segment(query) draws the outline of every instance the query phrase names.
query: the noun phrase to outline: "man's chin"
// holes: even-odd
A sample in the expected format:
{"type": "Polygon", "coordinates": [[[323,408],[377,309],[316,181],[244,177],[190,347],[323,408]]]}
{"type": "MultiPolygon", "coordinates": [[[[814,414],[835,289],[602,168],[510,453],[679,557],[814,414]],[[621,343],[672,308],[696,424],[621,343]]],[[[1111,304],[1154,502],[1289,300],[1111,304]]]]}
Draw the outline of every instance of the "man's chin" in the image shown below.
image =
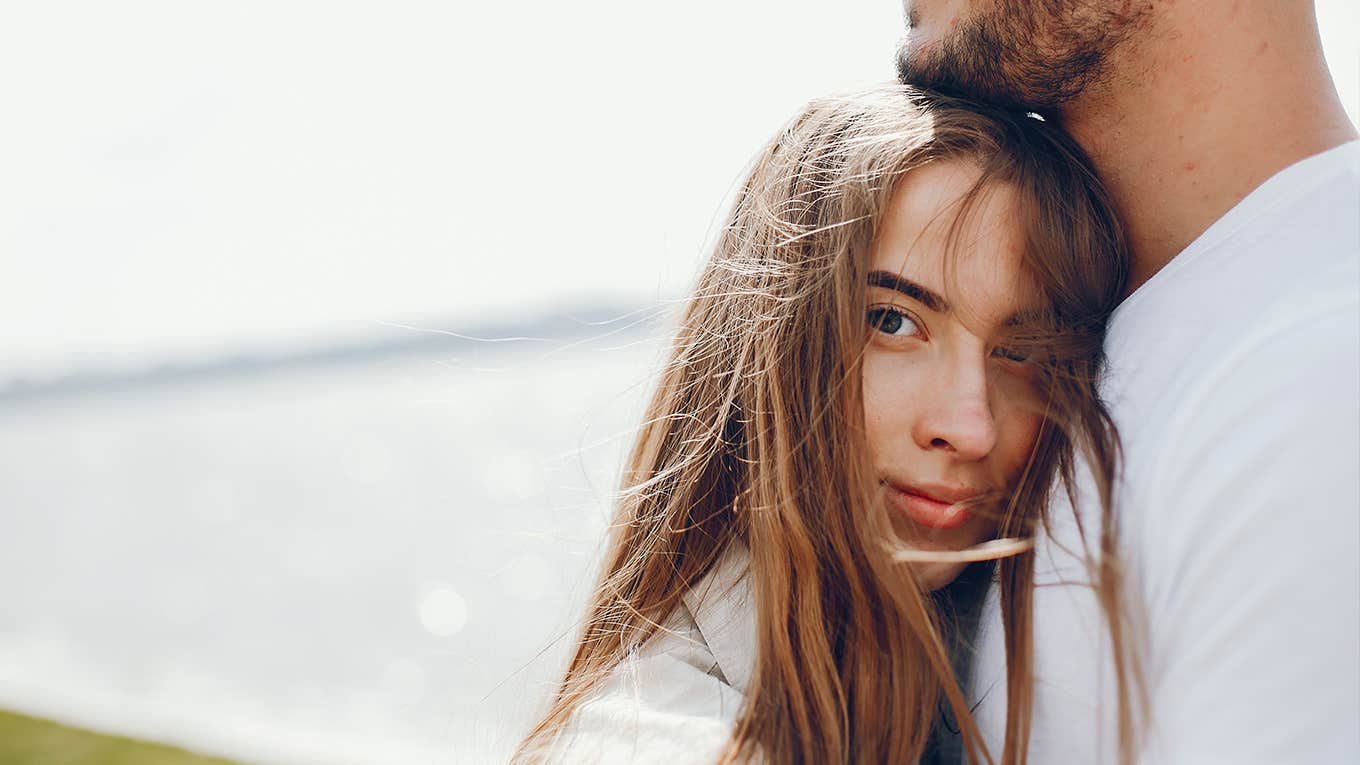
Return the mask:
{"type": "Polygon", "coordinates": [[[929,47],[923,35],[910,31],[908,35],[902,42],[897,51],[896,64],[899,81],[905,84],[921,87],[929,87],[929,71],[931,67],[928,61],[929,47]]]}
{"type": "Polygon", "coordinates": [[[896,60],[898,79],[901,83],[947,95],[986,101],[989,94],[976,92],[973,88],[966,86],[954,68],[955,63],[943,58],[940,44],[925,37],[915,38],[909,36],[899,47],[896,60]]]}

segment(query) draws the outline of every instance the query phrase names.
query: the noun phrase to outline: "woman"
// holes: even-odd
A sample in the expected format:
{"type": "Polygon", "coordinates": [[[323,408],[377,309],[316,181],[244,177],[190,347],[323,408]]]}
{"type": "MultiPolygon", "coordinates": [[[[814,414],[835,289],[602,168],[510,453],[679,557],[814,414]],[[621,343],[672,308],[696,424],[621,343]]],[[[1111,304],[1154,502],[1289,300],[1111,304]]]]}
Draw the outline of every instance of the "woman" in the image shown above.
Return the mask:
{"type": "Polygon", "coordinates": [[[1023,763],[1029,715],[1029,602],[1032,560],[1025,547],[1057,482],[1068,480],[1078,455],[1108,482],[1115,441],[1094,391],[1104,323],[1124,287],[1124,238],[1104,192],[1080,152],[1057,130],[1041,122],[887,86],[809,104],[757,157],[688,304],[627,467],[611,542],[579,642],[550,709],[516,754],[522,762],[916,762],[944,696],[973,762],[989,761],[949,666],[949,625],[928,593],[955,577],[968,560],[1003,556],[997,566],[1007,630],[1009,727],[1000,760],[1023,763]]]}

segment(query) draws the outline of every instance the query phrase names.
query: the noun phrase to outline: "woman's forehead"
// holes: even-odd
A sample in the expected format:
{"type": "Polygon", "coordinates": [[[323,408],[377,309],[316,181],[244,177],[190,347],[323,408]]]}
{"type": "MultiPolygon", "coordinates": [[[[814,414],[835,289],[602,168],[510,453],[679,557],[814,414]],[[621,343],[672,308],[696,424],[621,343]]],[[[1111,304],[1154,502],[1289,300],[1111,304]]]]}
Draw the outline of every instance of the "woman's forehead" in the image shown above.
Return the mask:
{"type": "Polygon", "coordinates": [[[897,185],[877,229],[868,271],[893,274],[942,298],[952,312],[988,323],[1005,323],[1014,315],[1041,308],[1038,289],[1023,267],[1024,233],[1016,195],[1010,187],[999,183],[986,184],[970,199],[982,172],[965,160],[938,160],[911,171],[897,185]]]}

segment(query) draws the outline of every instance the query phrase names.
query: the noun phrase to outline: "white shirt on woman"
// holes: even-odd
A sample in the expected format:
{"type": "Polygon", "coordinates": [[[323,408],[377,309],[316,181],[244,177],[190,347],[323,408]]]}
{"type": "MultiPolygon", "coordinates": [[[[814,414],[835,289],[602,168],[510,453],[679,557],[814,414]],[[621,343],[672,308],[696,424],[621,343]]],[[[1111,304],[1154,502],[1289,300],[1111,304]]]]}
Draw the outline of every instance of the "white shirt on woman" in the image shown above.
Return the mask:
{"type": "Polygon", "coordinates": [[[660,763],[664,765],[713,765],[728,746],[755,666],[756,616],[748,573],[749,553],[743,544],[731,542],[711,571],[683,597],[682,604],[663,629],[617,667],[597,694],[578,708],[554,745],[550,762],[559,765],[618,765],[637,763],[660,763]]]}
{"type": "MultiPolygon", "coordinates": [[[[1114,503],[1143,629],[1152,722],[1139,763],[1360,763],[1360,142],[1352,142],[1289,166],[1259,186],[1125,301],[1113,316],[1106,345],[1110,369],[1101,387],[1123,440],[1125,463],[1114,503]]],[[[1085,581],[1068,504],[1060,501],[1051,511],[1058,524],[1039,546],[1035,615],[1036,689],[1030,762],[1047,764],[1115,762],[1114,689],[1103,617],[1085,581]]],[[[969,691],[992,752],[999,752],[1005,716],[1004,660],[1000,613],[993,589],[983,614],[969,691]]],[[[1094,509],[1089,490],[1080,503],[1086,518],[1094,509]]]]}

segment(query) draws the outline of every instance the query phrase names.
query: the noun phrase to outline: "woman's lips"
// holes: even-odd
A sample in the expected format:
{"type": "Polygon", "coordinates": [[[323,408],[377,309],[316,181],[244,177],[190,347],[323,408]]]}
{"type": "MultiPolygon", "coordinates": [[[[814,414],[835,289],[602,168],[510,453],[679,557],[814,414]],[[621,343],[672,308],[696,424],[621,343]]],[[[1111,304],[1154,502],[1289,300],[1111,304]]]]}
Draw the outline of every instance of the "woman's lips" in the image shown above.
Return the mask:
{"type": "Polygon", "coordinates": [[[957,495],[951,502],[913,487],[904,487],[889,483],[885,485],[890,503],[911,521],[926,527],[944,530],[957,528],[968,522],[973,515],[962,505],[957,503],[963,501],[969,497],[957,495]]]}

